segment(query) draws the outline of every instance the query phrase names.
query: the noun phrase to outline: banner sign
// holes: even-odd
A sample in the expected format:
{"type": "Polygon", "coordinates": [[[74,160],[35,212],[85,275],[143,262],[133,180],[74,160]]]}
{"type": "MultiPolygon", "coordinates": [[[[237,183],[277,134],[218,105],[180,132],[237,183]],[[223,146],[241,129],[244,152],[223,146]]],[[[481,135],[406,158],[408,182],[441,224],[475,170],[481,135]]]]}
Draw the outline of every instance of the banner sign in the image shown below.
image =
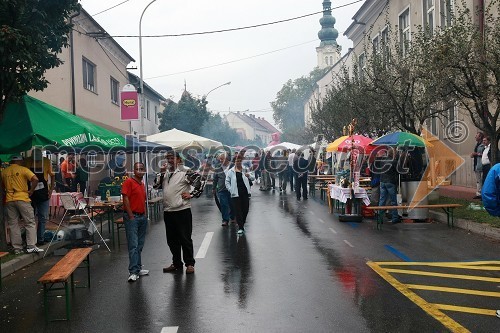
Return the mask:
{"type": "Polygon", "coordinates": [[[138,94],[135,88],[131,85],[127,84],[121,92],[120,100],[121,102],[121,121],[139,120],[139,105],[138,94]],[[127,86],[133,87],[131,88],[127,86]]]}

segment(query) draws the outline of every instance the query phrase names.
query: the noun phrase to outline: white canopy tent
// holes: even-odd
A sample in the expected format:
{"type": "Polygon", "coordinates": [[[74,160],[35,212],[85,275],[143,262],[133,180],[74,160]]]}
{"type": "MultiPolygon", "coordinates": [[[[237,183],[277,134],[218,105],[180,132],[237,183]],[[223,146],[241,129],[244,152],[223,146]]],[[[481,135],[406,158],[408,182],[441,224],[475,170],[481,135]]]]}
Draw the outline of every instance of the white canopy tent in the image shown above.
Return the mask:
{"type": "Polygon", "coordinates": [[[276,147],[277,148],[291,149],[295,149],[297,150],[303,146],[288,142],[283,142],[276,145],[266,147],[264,150],[267,151],[276,147]]]}
{"type": "Polygon", "coordinates": [[[216,147],[223,146],[221,142],[213,140],[207,138],[183,131],[174,128],[174,129],[169,130],[148,136],[147,136],[146,140],[155,143],[172,147],[175,150],[181,150],[187,147],[199,147],[203,149],[209,149],[214,146],[216,147]]]}

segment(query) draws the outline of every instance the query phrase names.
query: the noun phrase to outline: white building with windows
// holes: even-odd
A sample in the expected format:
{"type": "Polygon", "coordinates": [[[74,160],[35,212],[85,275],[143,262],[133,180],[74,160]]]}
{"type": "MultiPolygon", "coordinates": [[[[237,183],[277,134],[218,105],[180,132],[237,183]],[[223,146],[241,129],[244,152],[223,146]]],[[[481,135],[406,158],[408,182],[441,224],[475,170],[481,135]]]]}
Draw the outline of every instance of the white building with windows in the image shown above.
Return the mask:
{"type": "MultiPolygon", "coordinates": [[[[354,16],[352,24],[345,30],[344,35],[351,40],[353,45],[344,56],[335,62],[331,68],[317,83],[315,90],[304,106],[304,114],[306,125],[311,123],[311,106],[325,95],[334,78],[344,66],[353,71],[355,67],[359,71],[353,75],[363,76],[363,71],[366,61],[365,49],[372,48],[378,52],[387,52],[386,47],[389,36],[387,22],[398,27],[398,38],[402,47],[411,47],[411,37],[412,31],[416,31],[417,26],[428,26],[432,33],[438,26],[445,27],[453,24],[452,14],[455,9],[455,0],[366,0],[354,16]],[[373,45],[366,45],[366,40],[370,40],[373,45]]],[[[472,160],[469,153],[474,149],[475,142],[474,137],[476,129],[470,120],[469,115],[462,111],[452,104],[448,113],[442,120],[434,118],[426,124],[429,130],[465,159],[466,163],[453,175],[452,180],[453,184],[474,187],[475,179],[472,170],[472,160]],[[458,120],[468,125],[469,135],[465,142],[456,145],[450,136],[454,134],[444,128],[450,128],[449,124],[458,120]]],[[[472,7],[484,1],[477,0],[466,0],[467,5],[472,7]]],[[[318,56],[318,67],[324,66],[318,56]]],[[[329,1],[323,1],[324,6],[329,1]]]]}

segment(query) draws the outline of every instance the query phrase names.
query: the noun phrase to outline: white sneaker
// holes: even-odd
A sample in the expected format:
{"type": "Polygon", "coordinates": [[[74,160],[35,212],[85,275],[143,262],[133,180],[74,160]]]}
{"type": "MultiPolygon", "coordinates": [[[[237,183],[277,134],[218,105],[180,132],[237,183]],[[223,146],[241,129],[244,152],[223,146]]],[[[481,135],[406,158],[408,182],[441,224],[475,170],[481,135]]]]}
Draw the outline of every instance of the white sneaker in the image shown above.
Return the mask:
{"type": "Polygon", "coordinates": [[[148,275],[149,275],[149,270],[141,269],[139,273],[138,274],[139,276],[148,275]]]}
{"type": "Polygon", "coordinates": [[[35,246],[31,248],[27,248],[26,252],[29,253],[37,253],[44,252],[44,249],[41,249],[35,246]]]}
{"type": "Polygon", "coordinates": [[[139,275],[137,274],[130,274],[128,280],[128,282],[134,282],[138,280],[139,279],[139,275]]]}

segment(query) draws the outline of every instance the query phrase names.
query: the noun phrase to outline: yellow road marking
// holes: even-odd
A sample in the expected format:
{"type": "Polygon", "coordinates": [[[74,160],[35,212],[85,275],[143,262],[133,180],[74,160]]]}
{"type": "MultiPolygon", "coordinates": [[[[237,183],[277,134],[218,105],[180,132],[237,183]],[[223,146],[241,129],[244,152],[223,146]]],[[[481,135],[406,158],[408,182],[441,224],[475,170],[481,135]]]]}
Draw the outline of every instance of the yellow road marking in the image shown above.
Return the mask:
{"type": "Polygon", "coordinates": [[[390,284],[400,292],[414,302],[417,306],[421,307],[424,311],[436,319],[453,332],[471,332],[442,312],[434,305],[427,302],[412,291],[403,284],[389,274],[382,268],[376,263],[369,261],[366,264],[370,267],[390,284]]]}
{"type": "Polygon", "coordinates": [[[414,275],[430,276],[459,279],[479,281],[492,282],[500,282],[500,278],[495,278],[479,276],[466,275],[441,273],[421,271],[414,270],[394,269],[385,269],[387,272],[394,273],[414,275]]]}
{"type": "Polygon", "coordinates": [[[408,284],[406,286],[411,289],[426,290],[438,291],[442,292],[457,293],[463,294],[483,296],[496,297],[500,297],[500,292],[496,292],[476,290],[469,289],[455,288],[435,286],[426,285],[408,284]]]}
{"type": "Polygon", "coordinates": [[[484,267],[491,267],[496,269],[500,269],[500,262],[500,261],[479,261],[475,262],[377,262],[378,265],[383,266],[425,266],[448,267],[459,267],[457,268],[467,267],[471,269],[475,269],[473,267],[484,265],[499,265],[499,266],[481,266],[484,267]]]}
{"type": "Polygon", "coordinates": [[[485,315],[496,316],[496,310],[486,309],[481,308],[463,307],[444,304],[432,304],[436,307],[441,310],[454,311],[458,312],[462,312],[485,315]]]}

